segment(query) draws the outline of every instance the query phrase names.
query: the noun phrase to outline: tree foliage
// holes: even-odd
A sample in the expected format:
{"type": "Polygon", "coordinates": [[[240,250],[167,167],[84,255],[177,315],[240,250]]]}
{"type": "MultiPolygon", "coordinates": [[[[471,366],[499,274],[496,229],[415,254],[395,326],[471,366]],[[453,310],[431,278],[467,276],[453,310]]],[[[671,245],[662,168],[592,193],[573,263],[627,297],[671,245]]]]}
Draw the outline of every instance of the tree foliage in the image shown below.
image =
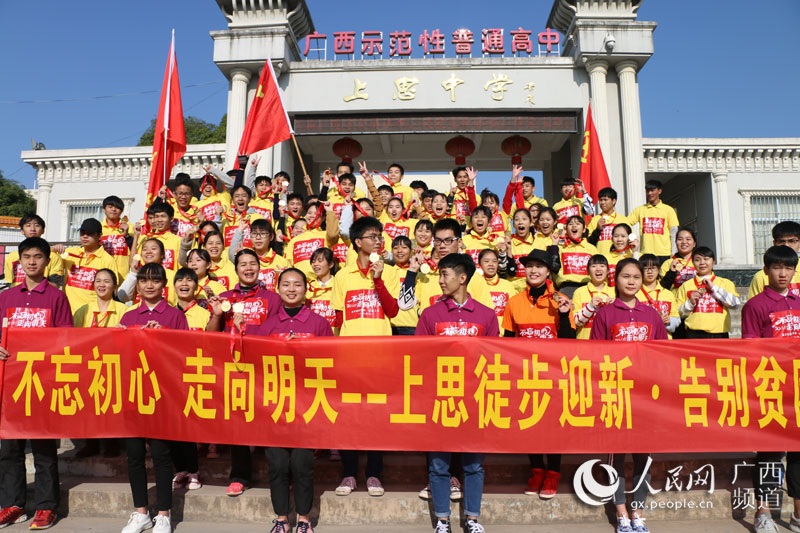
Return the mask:
{"type": "MultiPolygon", "coordinates": [[[[184,120],[184,126],[187,144],[202,144],[225,143],[227,115],[224,115],[218,125],[215,125],[193,116],[186,117],[184,120]]],[[[154,118],[147,129],[139,139],[138,146],[153,146],[156,119],[154,118]]]]}
{"type": "Polygon", "coordinates": [[[36,201],[28,195],[23,187],[17,182],[13,180],[5,179],[0,170],[0,216],[10,216],[19,217],[36,212],[36,201]]]}

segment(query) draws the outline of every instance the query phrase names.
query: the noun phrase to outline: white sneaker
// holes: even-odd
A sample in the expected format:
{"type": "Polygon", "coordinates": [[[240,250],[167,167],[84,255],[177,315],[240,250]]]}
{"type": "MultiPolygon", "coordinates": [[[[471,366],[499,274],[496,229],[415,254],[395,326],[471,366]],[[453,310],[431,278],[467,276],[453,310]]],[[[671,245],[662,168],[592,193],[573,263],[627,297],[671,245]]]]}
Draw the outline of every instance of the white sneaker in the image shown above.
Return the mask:
{"type": "Polygon", "coordinates": [[[335,490],[335,494],[339,496],[347,496],[357,488],[355,477],[350,476],[343,478],[340,484],[335,490]]]}
{"type": "Polygon", "coordinates": [[[428,501],[426,500],[431,500],[432,496],[430,489],[430,484],[427,484],[423,489],[419,491],[418,496],[422,499],[428,501]]]}
{"type": "Polygon", "coordinates": [[[378,497],[383,496],[385,491],[379,479],[375,477],[369,477],[367,480],[367,487],[369,496],[378,497]]]}
{"type": "Polygon", "coordinates": [[[158,514],[160,515],[156,515],[154,522],[155,522],[155,526],[153,529],[153,533],[171,533],[172,529],[171,526],[170,517],[158,514]]]}
{"type": "Polygon", "coordinates": [[[772,519],[771,515],[768,513],[761,513],[756,516],[754,526],[754,533],[779,533],[779,529],[772,519]]]}
{"type": "Polygon", "coordinates": [[[175,474],[172,481],[172,490],[176,490],[182,487],[186,482],[187,477],[188,473],[184,471],[175,474]]]}
{"type": "Polygon", "coordinates": [[[187,481],[186,486],[188,490],[196,490],[202,488],[202,483],[200,482],[198,473],[189,473],[186,478],[187,481]]]}
{"type": "Polygon", "coordinates": [[[642,518],[635,514],[634,513],[631,523],[632,528],[634,533],[650,533],[644,523],[645,519],[642,518]]]}
{"type": "Polygon", "coordinates": [[[150,518],[149,514],[144,514],[137,512],[133,512],[130,517],[126,526],[122,529],[121,533],[139,533],[153,527],[153,522],[150,518]]]}
{"type": "Polygon", "coordinates": [[[792,531],[796,533],[800,533],[800,518],[796,517],[793,512],[791,514],[790,524],[789,526],[791,531],[792,531]]]}
{"type": "Polygon", "coordinates": [[[624,516],[618,516],[618,522],[616,532],[619,533],[632,533],[633,530],[631,526],[631,522],[629,518],[624,516]]]}

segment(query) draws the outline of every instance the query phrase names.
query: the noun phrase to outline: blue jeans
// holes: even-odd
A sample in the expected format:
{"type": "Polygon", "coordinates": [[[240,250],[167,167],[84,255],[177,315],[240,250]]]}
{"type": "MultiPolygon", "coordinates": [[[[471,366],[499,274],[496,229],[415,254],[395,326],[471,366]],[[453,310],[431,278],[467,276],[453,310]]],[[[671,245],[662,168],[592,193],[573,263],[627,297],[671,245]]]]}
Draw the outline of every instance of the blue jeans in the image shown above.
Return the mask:
{"type": "MultiPolygon", "coordinates": [[[[451,452],[429,452],[429,478],[435,514],[437,518],[446,518],[450,516],[450,476],[449,469],[451,457],[451,452]]],[[[461,453],[464,473],[464,482],[463,489],[465,515],[472,517],[479,517],[484,479],[484,470],[482,466],[485,454],[479,453],[461,453]]]]}

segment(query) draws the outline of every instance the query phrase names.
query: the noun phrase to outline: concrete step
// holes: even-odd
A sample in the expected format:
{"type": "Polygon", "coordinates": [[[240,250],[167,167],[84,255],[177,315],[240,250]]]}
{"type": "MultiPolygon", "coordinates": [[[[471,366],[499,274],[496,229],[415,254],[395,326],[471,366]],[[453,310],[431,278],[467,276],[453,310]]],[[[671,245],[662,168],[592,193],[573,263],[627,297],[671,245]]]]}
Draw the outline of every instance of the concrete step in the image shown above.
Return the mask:
{"type": "MultiPolygon", "coordinates": [[[[751,523],[729,519],[725,520],[660,521],[648,520],[646,525],[654,533],[746,533],[753,530],[751,523]]],[[[567,533],[613,533],[613,528],[606,522],[587,523],[503,526],[499,528],[486,527],[488,533],[567,533]]],[[[118,533],[125,523],[125,519],[111,518],[87,518],[69,516],[58,521],[53,531],[57,533],[118,533]]],[[[181,522],[173,522],[174,531],[178,533],[214,533],[226,531],[236,531],[236,533],[264,533],[272,523],[236,523],[224,524],[195,521],[181,522]]],[[[430,533],[431,529],[426,526],[410,527],[406,525],[383,524],[354,526],[336,525],[320,525],[314,530],[318,533],[430,533]]],[[[779,532],[789,533],[788,524],[779,523],[779,532]]],[[[22,524],[8,530],[12,532],[21,530],[26,524],[22,524]]]]}
{"type": "MultiPolygon", "coordinates": [[[[321,525],[373,525],[388,524],[432,527],[433,502],[421,500],[416,491],[388,491],[382,498],[369,497],[363,488],[346,497],[336,496],[334,492],[327,490],[318,495],[311,516],[314,523],[321,525]]],[[[581,503],[574,494],[559,493],[552,500],[542,501],[538,497],[512,493],[509,487],[488,485],[485,489],[481,510],[481,522],[488,525],[550,524],[584,522],[609,522],[613,514],[612,506],[594,507],[581,503]]],[[[173,519],[213,523],[242,522],[268,523],[274,518],[268,489],[254,488],[235,498],[227,497],[223,485],[206,485],[198,490],[188,491],[184,489],[175,491],[173,501],[173,519]]],[[[74,518],[112,518],[125,522],[133,508],[129,485],[125,483],[69,479],[62,481],[62,500],[59,513],[74,518]]],[[[718,489],[712,494],[702,491],[661,493],[647,499],[651,505],[644,514],[651,520],[668,520],[691,517],[696,520],[719,520],[744,517],[744,513],[732,513],[731,491],[718,489]],[[680,503],[684,509],[675,509],[675,503],[680,503]]],[[[459,501],[451,505],[453,517],[460,516],[463,510],[459,501]]],[[[783,507],[783,517],[789,517],[792,502],[786,497],[783,507]]],[[[150,501],[155,502],[155,487],[150,486],[150,501]]],[[[29,485],[29,502],[33,502],[33,486],[29,485]]]]}

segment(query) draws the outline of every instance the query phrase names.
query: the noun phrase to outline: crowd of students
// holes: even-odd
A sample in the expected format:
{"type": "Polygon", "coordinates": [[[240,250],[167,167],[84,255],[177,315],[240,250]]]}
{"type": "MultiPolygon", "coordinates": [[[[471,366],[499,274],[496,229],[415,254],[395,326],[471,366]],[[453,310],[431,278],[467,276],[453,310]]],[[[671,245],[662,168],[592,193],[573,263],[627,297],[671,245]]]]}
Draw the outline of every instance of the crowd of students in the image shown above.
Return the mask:
{"type": "MultiPolygon", "coordinates": [[[[452,171],[455,184],[449,192],[432,191],[421,180],[403,186],[403,166],[391,164],[384,175],[358,164],[368,192],[357,189],[353,165],[344,162],[323,174],[318,194],[304,176],[305,195],[289,191],[290,175],[255,176],[257,157],[244,170],[224,174],[208,166],[198,191],[188,175],[180,173],[148,208],[145,219],[131,224],[116,195],[103,200],[104,221],[85,219],[80,227],[80,247],[52,246],[42,238],[46,222],[36,215],[24,216],[19,224],[25,240],[5,260],[5,279],[12,286],[0,294],[0,311],[13,327],[131,327],[226,331],[246,327],[247,334],[292,338],[320,336],[431,335],[582,339],[632,342],[679,338],[721,338],[730,334],[730,311],[743,305],[732,282],[714,274],[715,251],[698,243],[694,230],[680,226],[675,210],[661,201],[662,185],[656,180],[646,182],[647,203],[626,216],[616,211],[617,193],[609,187],[598,191],[597,207],[579,180],[564,179],[560,199],[552,208],[535,194],[534,180],[515,165],[503,200],[487,189],[477,194],[475,169],[460,167],[452,171]]],[[[198,444],[152,439],[125,439],[130,483],[135,509],[122,533],[169,532],[173,488],[200,489],[198,444]],[[148,442],[155,472],[157,516],[149,518],[145,460],[148,442]]],[[[743,337],[798,336],[800,278],[796,269],[800,224],[786,220],[773,228],[774,246],[764,254],[764,268],[754,277],[743,313],[743,337]]],[[[433,451],[428,456],[430,482],[419,495],[433,501],[437,533],[450,533],[450,501],[463,499],[467,533],[484,532],[479,522],[484,473],[482,453],[462,453],[454,464],[450,453],[433,451]]],[[[267,448],[272,505],[276,515],[271,533],[289,533],[290,494],[293,490],[298,533],[313,533],[309,518],[313,500],[314,450],[267,448]]],[[[25,441],[3,441],[0,451],[0,527],[25,521],[25,441]]],[[[36,511],[30,529],[45,529],[55,524],[59,490],[56,440],[31,440],[36,476],[36,511]]],[[[531,476],[524,492],[546,500],[555,496],[560,481],[561,455],[530,455],[531,476]]],[[[634,494],[635,510],[627,512],[623,482],[615,497],[619,533],[648,531],[642,513],[646,490],[634,494]]],[[[232,445],[229,497],[241,495],[251,483],[251,447],[232,445]]],[[[357,488],[359,453],[332,449],[331,457],[341,458],[343,476],[335,494],[345,497],[357,488]]],[[[381,497],[382,451],[368,451],[365,476],[368,494],[381,497]]],[[[797,454],[788,454],[788,495],[800,498],[800,462],[797,454]]],[[[778,531],[763,503],[756,516],[756,533],[778,531]]],[[[634,454],[634,482],[644,475],[647,454],[634,454]]],[[[624,455],[613,455],[609,461],[624,480],[624,455]]],[[[100,441],[89,441],[79,455],[98,454],[100,441]]],[[[104,442],[107,456],[119,453],[114,439],[104,442]]],[[[776,461],[777,454],[759,454],[760,465],[776,461]]],[[[800,530],[798,503],[791,524],[800,530]]],[[[217,457],[217,447],[211,442],[206,455],[217,457]]],[[[753,479],[758,492],[764,480],[753,479]]],[[[0,347],[0,359],[10,355],[0,347]]]]}

